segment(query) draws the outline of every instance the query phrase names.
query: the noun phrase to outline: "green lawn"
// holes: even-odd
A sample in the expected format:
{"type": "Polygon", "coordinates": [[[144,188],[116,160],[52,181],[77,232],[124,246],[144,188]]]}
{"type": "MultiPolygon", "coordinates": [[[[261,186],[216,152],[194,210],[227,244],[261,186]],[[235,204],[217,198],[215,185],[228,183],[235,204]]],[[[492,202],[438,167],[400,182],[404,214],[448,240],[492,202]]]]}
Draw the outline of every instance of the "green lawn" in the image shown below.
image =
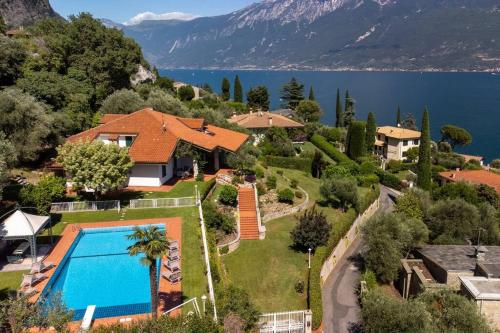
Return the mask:
{"type": "Polygon", "coordinates": [[[292,217],[285,217],[273,221],[266,224],[267,231],[265,240],[259,241],[242,241],[239,247],[235,252],[223,257],[223,262],[230,281],[245,289],[262,312],[269,312],[306,309],[306,294],[298,294],[293,287],[299,281],[307,282],[307,254],[297,252],[290,248],[291,244],[290,232],[296,224],[296,219],[292,217]]]}
{"type": "MultiPolygon", "coordinates": [[[[199,297],[205,293],[207,282],[204,272],[205,270],[201,247],[201,239],[198,218],[198,212],[196,207],[185,207],[183,208],[174,208],[166,209],[162,208],[154,209],[127,209],[124,218],[126,220],[155,218],[168,217],[180,217],[183,219],[182,238],[182,269],[183,277],[182,286],[184,299],[191,298],[195,296],[199,297]]],[[[120,220],[120,214],[116,211],[104,211],[100,212],[91,212],[69,213],[53,216],[56,223],[53,228],[54,235],[59,235],[67,225],[77,223],[89,223],[96,222],[120,220]]]]}
{"type": "Polygon", "coordinates": [[[9,293],[14,292],[18,289],[22,280],[22,275],[28,273],[28,271],[17,271],[13,272],[0,272],[0,300],[1,300],[7,297],[9,293]]]}
{"type": "Polygon", "coordinates": [[[313,152],[318,151],[322,153],[324,160],[332,164],[337,164],[333,159],[320,150],[313,144],[310,142],[308,141],[303,144],[298,145],[302,148],[302,150],[305,152],[310,152],[315,153],[313,152]]]}

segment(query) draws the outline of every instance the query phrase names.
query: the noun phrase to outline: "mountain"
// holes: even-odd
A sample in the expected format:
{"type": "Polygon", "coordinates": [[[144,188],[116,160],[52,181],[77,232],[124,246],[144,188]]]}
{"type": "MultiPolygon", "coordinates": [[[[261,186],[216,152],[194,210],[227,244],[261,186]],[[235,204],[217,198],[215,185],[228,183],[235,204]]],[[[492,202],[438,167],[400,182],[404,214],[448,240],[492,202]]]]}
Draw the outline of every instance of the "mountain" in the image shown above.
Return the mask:
{"type": "Polygon", "coordinates": [[[60,17],[52,8],[48,0],[0,0],[0,15],[5,23],[9,26],[16,27],[33,24],[37,20],[49,17],[60,17]]]}
{"type": "Polygon", "coordinates": [[[500,70],[500,5],[498,0],[271,0],[265,0],[229,14],[220,16],[198,18],[187,22],[175,20],[161,21],[144,21],[137,25],[123,27],[125,34],[133,38],[140,44],[147,59],[160,68],[227,68],[310,69],[447,70],[500,70]]]}

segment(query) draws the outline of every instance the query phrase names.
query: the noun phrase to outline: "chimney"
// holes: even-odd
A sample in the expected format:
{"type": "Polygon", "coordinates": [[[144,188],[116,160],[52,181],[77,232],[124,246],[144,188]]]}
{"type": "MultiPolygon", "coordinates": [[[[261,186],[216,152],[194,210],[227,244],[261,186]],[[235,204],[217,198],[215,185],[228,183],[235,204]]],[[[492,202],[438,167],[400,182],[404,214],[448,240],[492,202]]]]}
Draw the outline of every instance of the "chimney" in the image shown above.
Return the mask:
{"type": "Polygon", "coordinates": [[[272,116],[270,116],[268,117],[269,125],[270,126],[274,125],[273,124],[273,120],[272,116]]]}
{"type": "Polygon", "coordinates": [[[484,261],[487,250],[485,247],[481,246],[476,246],[475,249],[475,255],[477,260],[480,261],[484,261]]]}
{"type": "Polygon", "coordinates": [[[400,122],[399,124],[398,122],[397,127],[400,128],[401,126],[400,122]]]}

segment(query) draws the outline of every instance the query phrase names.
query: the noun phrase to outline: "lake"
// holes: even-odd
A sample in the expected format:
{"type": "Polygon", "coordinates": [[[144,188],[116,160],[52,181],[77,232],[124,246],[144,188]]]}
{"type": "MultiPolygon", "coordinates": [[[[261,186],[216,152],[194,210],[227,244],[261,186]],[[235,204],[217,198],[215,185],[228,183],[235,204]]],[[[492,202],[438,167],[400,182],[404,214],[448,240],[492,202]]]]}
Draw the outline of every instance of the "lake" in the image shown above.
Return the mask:
{"type": "Polygon", "coordinates": [[[495,158],[500,158],[500,74],[494,75],[487,73],[441,73],[397,72],[327,72],[305,71],[243,71],[221,70],[162,70],[161,74],[193,85],[210,84],[215,92],[220,92],[222,77],[228,77],[232,85],[235,74],[239,75],[245,92],[252,86],[263,85],[267,86],[270,94],[272,110],[280,106],[280,88],[294,76],[305,85],[306,97],[312,84],[316,98],[324,112],[322,122],[329,125],[335,124],[335,101],[337,88],[341,89],[343,97],[347,88],[356,102],[356,115],[358,119],[366,119],[368,112],[374,112],[378,125],[394,125],[396,121],[396,109],[400,106],[403,120],[407,113],[413,113],[419,125],[424,106],[429,107],[432,138],[437,141],[440,137],[439,129],[447,123],[466,128],[473,135],[473,143],[469,146],[457,149],[461,152],[485,157],[488,162],[495,158]]]}

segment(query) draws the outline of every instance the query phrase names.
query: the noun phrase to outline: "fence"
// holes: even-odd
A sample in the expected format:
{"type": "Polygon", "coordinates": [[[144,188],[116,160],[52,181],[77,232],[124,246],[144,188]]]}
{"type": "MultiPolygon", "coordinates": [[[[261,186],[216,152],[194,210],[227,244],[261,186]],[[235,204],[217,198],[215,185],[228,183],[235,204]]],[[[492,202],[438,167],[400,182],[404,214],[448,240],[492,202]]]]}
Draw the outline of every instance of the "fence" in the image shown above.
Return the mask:
{"type": "Polygon", "coordinates": [[[321,284],[325,281],[331,273],[335,267],[337,263],[344,255],[350,245],[358,236],[361,231],[361,226],[376,212],[379,207],[380,201],[380,196],[360,215],[358,216],[345,236],[341,239],[328,258],[323,264],[321,271],[321,284]]]}
{"type": "Polygon", "coordinates": [[[120,211],[121,207],[120,205],[120,201],[116,200],[112,200],[108,201],[95,201],[73,202],[66,202],[52,203],[50,211],[52,213],[75,212],[95,211],[108,210],[116,210],[120,211]]]}
{"type": "Polygon", "coordinates": [[[168,208],[187,207],[191,207],[196,206],[196,197],[183,197],[181,198],[168,198],[146,199],[140,199],[130,200],[129,209],[155,208],[168,208]]]}
{"type": "Polygon", "coordinates": [[[278,333],[282,332],[293,333],[307,333],[311,332],[311,321],[312,313],[309,311],[288,311],[290,312],[267,313],[259,316],[259,322],[258,326],[261,333],[278,333]]]}

